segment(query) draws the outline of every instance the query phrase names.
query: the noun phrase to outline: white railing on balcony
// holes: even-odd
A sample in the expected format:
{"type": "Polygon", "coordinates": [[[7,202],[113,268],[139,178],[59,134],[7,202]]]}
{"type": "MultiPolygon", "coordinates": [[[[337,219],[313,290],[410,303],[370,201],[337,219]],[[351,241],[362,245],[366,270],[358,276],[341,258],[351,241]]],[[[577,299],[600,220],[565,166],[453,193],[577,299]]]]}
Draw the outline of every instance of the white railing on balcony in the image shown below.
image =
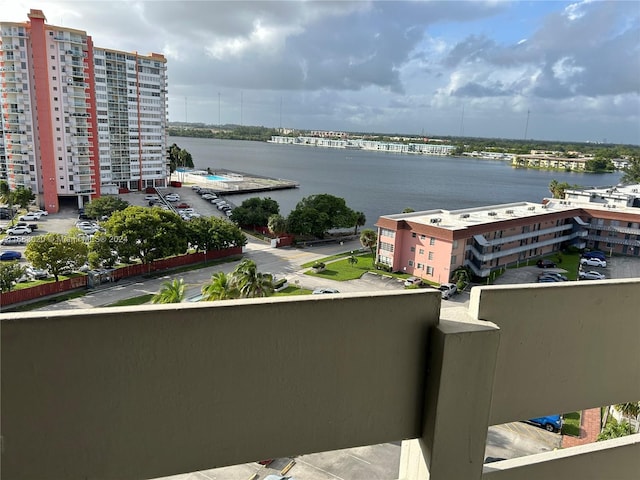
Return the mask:
{"type": "Polygon", "coordinates": [[[212,303],[2,314],[2,473],[12,479],[60,478],[133,479],[152,478],[269,458],[404,440],[399,479],[432,479],[637,478],[640,455],[639,436],[482,466],[488,425],[640,399],[639,279],[547,285],[527,285],[473,288],[469,310],[451,308],[440,311],[440,292],[419,291],[226,301],[212,303]]]}

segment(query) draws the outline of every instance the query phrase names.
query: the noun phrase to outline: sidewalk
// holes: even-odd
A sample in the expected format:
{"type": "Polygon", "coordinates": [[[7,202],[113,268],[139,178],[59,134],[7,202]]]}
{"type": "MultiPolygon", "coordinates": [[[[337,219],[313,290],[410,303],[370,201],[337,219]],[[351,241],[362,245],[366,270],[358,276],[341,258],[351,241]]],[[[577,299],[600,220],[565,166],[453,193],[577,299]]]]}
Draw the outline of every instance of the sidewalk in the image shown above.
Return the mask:
{"type": "Polygon", "coordinates": [[[592,443],[596,441],[601,428],[601,419],[600,408],[583,410],[581,416],[580,435],[579,437],[565,436],[562,437],[562,448],[565,448],[592,443]]]}

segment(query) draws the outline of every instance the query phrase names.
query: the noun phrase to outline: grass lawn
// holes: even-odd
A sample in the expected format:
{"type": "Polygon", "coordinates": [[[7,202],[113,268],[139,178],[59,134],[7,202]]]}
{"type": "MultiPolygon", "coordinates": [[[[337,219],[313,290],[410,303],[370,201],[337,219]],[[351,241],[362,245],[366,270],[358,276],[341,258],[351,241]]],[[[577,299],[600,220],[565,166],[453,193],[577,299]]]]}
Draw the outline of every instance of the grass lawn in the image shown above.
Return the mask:
{"type": "Polygon", "coordinates": [[[146,294],[141,296],[133,297],[128,299],[124,299],[107,305],[108,307],[125,306],[139,305],[149,303],[154,294],[146,294]]]}
{"type": "Polygon", "coordinates": [[[272,296],[276,297],[283,296],[307,295],[312,294],[311,290],[295,287],[297,286],[290,286],[285,289],[279,292],[275,292],[272,296]]]}
{"type": "Polygon", "coordinates": [[[572,412],[570,413],[563,414],[563,420],[562,435],[568,435],[578,437],[580,434],[580,430],[581,412],[572,412]]]}
{"type": "MultiPolygon", "coordinates": [[[[320,259],[319,261],[326,264],[331,261],[343,258],[347,258],[353,254],[350,252],[345,252],[338,254],[320,259]]],[[[309,268],[313,266],[317,261],[312,261],[301,265],[302,268],[309,268]]],[[[362,253],[358,250],[354,250],[353,253],[358,258],[360,258],[359,253],[362,253]]],[[[369,253],[368,256],[372,256],[369,253]]]]}
{"type": "Polygon", "coordinates": [[[358,262],[353,265],[349,263],[348,258],[346,258],[328,263],[324,260],[326,267],[324,271],[317,273],[313,272],[313,270],[306,272],[307,275],[341,281],[345,281],[358,279],[365,273],[373,269],[373,258],[371,254],[364,254],[366,255],[356,256],[358,262]]]}

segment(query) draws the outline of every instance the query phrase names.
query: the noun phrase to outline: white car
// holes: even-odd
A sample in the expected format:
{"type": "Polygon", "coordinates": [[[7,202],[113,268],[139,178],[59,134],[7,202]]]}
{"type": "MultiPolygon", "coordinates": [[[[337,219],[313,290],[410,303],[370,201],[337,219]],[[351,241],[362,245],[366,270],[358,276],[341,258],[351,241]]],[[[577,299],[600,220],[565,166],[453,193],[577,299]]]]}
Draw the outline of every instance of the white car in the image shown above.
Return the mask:
{"type": "Polygon", "coordinates": [[[146,195],[144,198],[146,201],[159,200],[159,197],[156,195],[146,195]]]}
{"type": "Polygon", "coordinates": [[[605,275],[602,274],[596,271],[587,271],[585,272],[579,272],[579,279],[582,280],[601,280],[606,279],[605,275]]]}
{"type": "Polygon", "coordinates": [[[417,277],[408,277],[404,282],[404,287],[408,287],[416,285],[418,286],[422,285],[422,279],[417,277]]]}
{"type": "Polygon", "coordinates": [[[456,293],[457,293],[457,288],[456,284],[450,283],[445,283],[440,286],[439,289],[441,291],[441,295],[443,299],[447,300],[456,293]]]}
{"type": "Polygon", "coordinates": [[[593,257],[591,258],[581,258],[580,260],[580,264],[583,265],[599,267],[606,267],[608,263],[604,260],[597,258],[593,257]]]}
{"type": "Polygon", "coordinates": [[[43,216],[48,216],[48,211],[46,210],[37,210],[30,213],[32,213],[37,214],[43,216]]]}
{"type": "Polygon", "coordinates": [[[31,212],[29,213],[28,213],[19,217],[19,220],[22,221],[29,221],[38,220],[40,219],[40,215],[35,213],[36,212],[31,212]]]}
{"type": "Polygon", "coordinates": [[[21,226],[17,226],[12,228],[7,229],[7,234],[12,235],[20,235],[31,234],[32,232],[30,228],[21,226]]]}
{"type": "Polygon", "coordinates": [[[331,294],[340,293],[338,290],[330,288],[318,288],[313,291],[312,294],[316,295],[319,294],[331,294]]]}

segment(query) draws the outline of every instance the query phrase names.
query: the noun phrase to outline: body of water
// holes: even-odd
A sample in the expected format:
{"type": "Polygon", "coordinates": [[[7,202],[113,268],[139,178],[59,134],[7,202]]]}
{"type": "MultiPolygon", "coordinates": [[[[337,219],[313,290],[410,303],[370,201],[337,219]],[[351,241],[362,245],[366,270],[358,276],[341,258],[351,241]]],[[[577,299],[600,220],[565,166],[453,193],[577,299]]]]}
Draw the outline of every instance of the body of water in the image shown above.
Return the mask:
{"type": "Polygon", "coordinates": [[[455,157],[427,156],[274,144],[258,142],[179,137],[169,137],[169,145],[174,143],[192,153],[196,169],[223,169],[250,174],[291,180],[300,184],[300,188],[246,195],[232,195],[229,200],[238,205],[245,199],[256,196],[268,196],[279,203],[282,216],[286,216],[302,198],[310,195],[326,193],[344,198],[348,206],[354,210],[364,212],[367,218],[367,227],[373,227],[379,216],[399,213],[408,207],[417,211],[435,209],[451,210],[521,201],[539,202],[550,195],[548,185],[553,180],[584,186],[604,186],[618,184],[622,173],[594,174],[512,168],[509,162],[455,157]]]}

